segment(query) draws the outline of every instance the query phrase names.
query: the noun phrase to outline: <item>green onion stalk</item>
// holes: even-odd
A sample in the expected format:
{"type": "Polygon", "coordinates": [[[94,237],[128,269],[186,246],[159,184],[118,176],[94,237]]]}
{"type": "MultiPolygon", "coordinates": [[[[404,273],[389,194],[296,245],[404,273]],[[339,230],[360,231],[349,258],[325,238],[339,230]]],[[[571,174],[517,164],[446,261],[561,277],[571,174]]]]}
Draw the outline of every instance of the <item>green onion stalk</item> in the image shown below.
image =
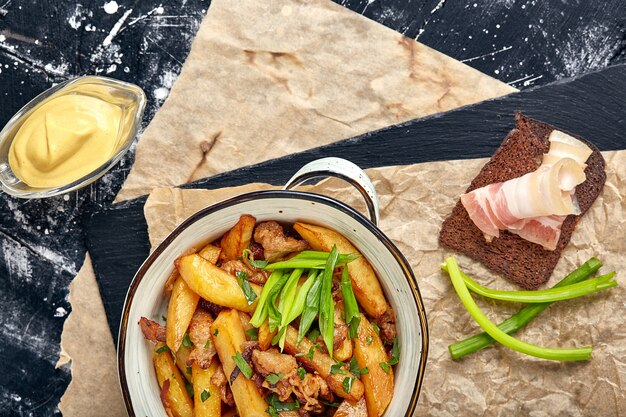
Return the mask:
{"type": "MultiPolygon", "coordinates": [[[[508,334],[512,334],[524,327],[537,316],[552,304],[551,302],[543,303],[528,304],[511,317],[498,324],[499,329],[508,334]]],[[[459,359],[463,357],[492,345],[496,343],[494,339],[485,332],[480,333],[449,345],[448,349],[453,359],[459,359]]],[[[592,257],[586,262],[555,285],[554,288],[561,287],[583,281],[598,271],[603,263],[594,257],[592,257]]]]}
{"type": "Polygon", "coordinates": [[[565,361],[570,361],[589,360],[592,352],[592,347],[589,346],[580,348],[552,348],[542,347],[524,342],[509,335],[501,330],[485,316],[476,304],[471,295],[464,281],[458,265],[454,257],[448,257],[446,261],[447,270],[453,285],[462,302],[470,314],[483,330],[488,334],[496,341],[512,349],[525,354],[543,359],[565,361]]]}

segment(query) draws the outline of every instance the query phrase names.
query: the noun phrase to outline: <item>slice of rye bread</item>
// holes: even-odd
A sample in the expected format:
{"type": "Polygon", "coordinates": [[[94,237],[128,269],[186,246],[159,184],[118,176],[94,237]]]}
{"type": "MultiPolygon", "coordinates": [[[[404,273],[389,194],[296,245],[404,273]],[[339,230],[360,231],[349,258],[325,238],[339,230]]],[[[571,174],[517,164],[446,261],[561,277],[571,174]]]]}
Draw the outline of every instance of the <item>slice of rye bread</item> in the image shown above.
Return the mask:
{"type": "MultiPolygon", "coordinates": [[[[605,162],[600,152],[595,146],[584,139],[572,134],[568,133],[588,145],[593,151],[588,160],[585,171],[586,181],[576,187],[575,193],[581,210],[581,215],[568,215],[564,222],[556,250],[550,251],[537,244],[525,240],[507,231],[500,231],[500,238],[494,238],[489,244],[485,239],[483,234],[473,223],[459,199],[451,214],[443,223],[439,238],[440,243],[444,246],[467,255],[479,261],[492,270],[501,274],[513,282],[526,289],[536,289],[549,279],[580,218],[590,207],[602,190],[606,179],[605,162]]],[[[536,170],[542,161],[542,155],[549,150],[549,135],[556,128],[545,123],[531,119],[517,112],[515,116],[516,126],[508,135],[489,161],[471,183],[466,192],[494,183],[506,181],[536,170]]]]}

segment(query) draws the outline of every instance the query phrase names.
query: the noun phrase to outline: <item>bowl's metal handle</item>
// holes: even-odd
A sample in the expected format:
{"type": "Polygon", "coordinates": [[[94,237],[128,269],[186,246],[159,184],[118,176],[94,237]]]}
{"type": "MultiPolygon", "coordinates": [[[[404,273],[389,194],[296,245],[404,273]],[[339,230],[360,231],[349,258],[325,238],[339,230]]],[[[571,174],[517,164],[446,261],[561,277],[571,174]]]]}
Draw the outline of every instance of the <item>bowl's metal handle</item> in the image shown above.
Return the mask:
{"type": "Polygon", "coordinates": [[[305,165],[298,171],[294,175],[283,187],[284,190],[289,190],[300,185],[309,180],[316,178],[335,177],[340,178],[348,182],[356,188],[362,195],[365,200],[371,220],[378,227],[380,219],[379,202],[373,183],[362,169],[350,161],[341,158],[333,157],[328,157],[312,161],[305,165]]]}

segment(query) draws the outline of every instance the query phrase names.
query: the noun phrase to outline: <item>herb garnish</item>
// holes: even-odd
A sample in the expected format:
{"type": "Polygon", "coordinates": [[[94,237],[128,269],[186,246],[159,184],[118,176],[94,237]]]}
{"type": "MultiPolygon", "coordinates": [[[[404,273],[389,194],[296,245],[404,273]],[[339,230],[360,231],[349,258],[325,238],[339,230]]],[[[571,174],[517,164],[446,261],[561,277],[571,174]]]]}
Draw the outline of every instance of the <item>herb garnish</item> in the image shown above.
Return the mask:
{"type": "Polygon", "coordinates": [[[380,362],[379,365],[386,373],[390,373],[389,372],[391,368],[390,365],[386,362],[380,362]]]}
{"type": "Polygon", "coordinates": [[[159,354],[160,354],[165,351],[170,350],[168,346],[166,345],[161,346],[160,348],[156,349],[156,353],[159,354]]]}
{"type": "Polygon", "coordinates": [[[330,373],[331,375],[340,374],[347,374],[347,371],[344,369],[343,368],[345,365],[346,364],[342,362],[338,362],[330,366],[330,373]]]}
{"type": "Polygon", "coordinates": [[[304,380],[306,376],[306,370],[304,368],[300,367],[297,369],[297,373],[300,380],[304,380]]]}
{"type": "Polygon", "coordinates": [[[242,352],[237,352],[232,358],[236,365],[244,376],[249,379],[251,378],[253,373],[252,369],[245,359],[243,357],[241,353],[242,352]]]}
{"type": "Polygon", "coordinates": [[[246,329],[245,333],[250,340],[253,341],[257,341],[258,339],[258,329],[254,328],[251,328],[247,330],[246,329]]]}
{"type": "Polygon", "coordinates": [[[343,268],[341,280],[340,284],[342,296],[343,296],[345,309],[345,320],[349,327],[349,336],[351,340],[358,336],[358,330],[361,319],[357,302],[352,288],[351,279],[349,275],[347,266],[343,268]]]}
{"type": "Polygon", "coordinates": [[[345,377],[342,383],[342,385],[344,389],[345,392],[348,393],[351,391],[352,386],[355,379],[354,377],[345,377]]]}
{"type": "Polygon", "coordinates": [[[185,332],[185,333],[182,340],[182,345],[185,347],[191,347],[192,345],[192,343],[189,336],[188,332],[185,332]]]}
{"type": "Polygon", "coordinates": [[[265,378],[265,380],[274,386],[276,385],[278,381],[284,377],[284,373],[282,372],[278,374],[276,374],[272,373],[267,375],[265,378]]]}
{"type": "Polygon", "coordinates": [[[201,398],[202,402],[204,402],[211,397],[211,392],[205,389],[201,393],[201,398]]]}
{"type": "Polygon", "coordinates": [[[236,274],[237,279],[247,301],[248,305],[251,305],[257,297],[248,280],[248,273],[241,271],[237,271],[236,274]]]}

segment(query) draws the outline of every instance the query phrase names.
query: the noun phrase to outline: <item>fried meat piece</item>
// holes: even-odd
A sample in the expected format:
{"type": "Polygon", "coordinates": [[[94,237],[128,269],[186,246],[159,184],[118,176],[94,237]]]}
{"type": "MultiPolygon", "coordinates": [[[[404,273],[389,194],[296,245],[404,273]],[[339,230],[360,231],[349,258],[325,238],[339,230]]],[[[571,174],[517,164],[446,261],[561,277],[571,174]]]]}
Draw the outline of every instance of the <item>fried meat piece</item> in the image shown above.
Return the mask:
{"type": "Polygon", "coordinates": [[[305,240],[299,240],[293,237],[289,237],[285,235],[283,227],[275,221],[267,221],[259,224],[255,229],[254,236],[254,240],[263,246],[265,260],[271,262],[284,257],[290,253],[303,251],[310,248],[308,244],[305,240]]]}
{"type": "Polygon", "coordinates": [[[207,369],[210,365],[212,360],[216,353],[215,347],[211,341],[211,326],[214,320],[209,313],[201,308],[197,308],[190,322],[188,329],[189,337],[194,346],[186,362],[186,366],[190,366],[195,362],[201,369],[207,369]]]}
{"type": "Polygon", "coordinates": [[[166,342],[166,331],[165,326],[162,325],[145,317],[141,317],[139,324],[145,338],[153,342],[166,342]]]}
{"type": "Polygon", "coordinates": [[[259,285],[263,285],[267,281],[268,277],[268,272],[263,270],[252,268],[247,265],[243,262],[239,260],[232,260],[226,262],[221,266],[225,271],[234,276],[236,276],[237,272],[244,272],[247,276],[249,281],[259,285]]]}
{"type": "Polygon", "coordinates": [[[231,407],[235,406],[234,398],[227,379],[222,367],[220,365],[211,378],[211,383],[215,385],[218,389],[221,400],[226,404],[231,407]]]}

